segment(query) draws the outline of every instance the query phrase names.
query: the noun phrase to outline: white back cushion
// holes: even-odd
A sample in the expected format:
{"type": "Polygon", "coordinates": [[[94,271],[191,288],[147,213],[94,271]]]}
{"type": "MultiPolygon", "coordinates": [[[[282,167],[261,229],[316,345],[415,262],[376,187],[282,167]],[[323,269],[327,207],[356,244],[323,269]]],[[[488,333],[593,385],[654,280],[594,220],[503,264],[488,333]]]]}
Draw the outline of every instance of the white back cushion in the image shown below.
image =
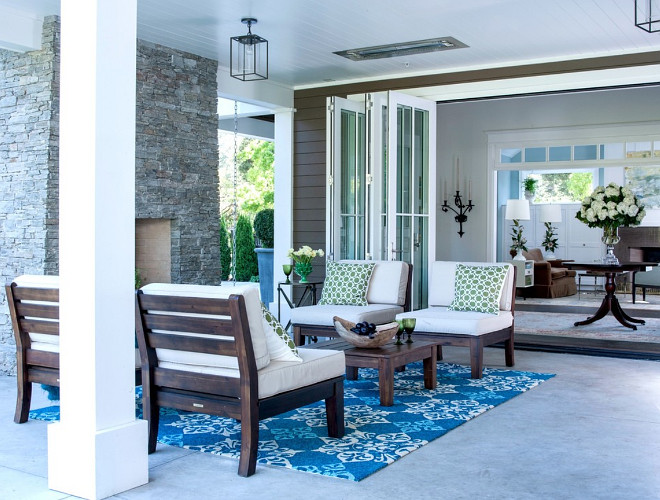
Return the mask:
{"type": "Polygon", "coordinates": [[[466,262],[444,261],[436,261],[432,263],[429,279],[429,306],[449,306],[454,298],[456,265],[459,263],[466,265],[482,266],[489,265],[507,266],[508,270],[500,298],[500,310],[511,310],[512,292],[514,284],[513,277],[513,265],[506,263],[466,262]]]}
{"type": "Polygon", "coordinates": [[[21,275],[13,280],[13,282],[20,286],[24,286],[28,287],[49,289],[52,288],[59,288],[59,276],[33,275],[21,275]]]}
{"type": "MultiPolygon", "coordinates": [[[[225,299],[234,294],[244,296],[246,309],[257,369],[261,369],[269,364],[270,358],[263,323],[263,318],[258,288],[250,285],[228,286],[220,286],[154,283],[141,288],[142,292],[146,294],[209,298],[216,298],[225,299]]],[[[226,358],[225,356],[205,355],[220,358],[226,358]]],[[[224,366],[223,361],[219,359],[215,361],[224,366]]],[[[231,367],[237,366],[234,358],[231,367]]],[[[198,364],[195,360],[190,364],[198,364]]]]}
{"type": "Polygon", "coordinates": [[[370,304],[379,304],[404,305],[407,285],[408,272],[409,264],[401,261],[379,261],[343,260],[339,262],[357,263],[372,262],[376,263],[371,277],[367,294],[367,302],[370,304]]]}

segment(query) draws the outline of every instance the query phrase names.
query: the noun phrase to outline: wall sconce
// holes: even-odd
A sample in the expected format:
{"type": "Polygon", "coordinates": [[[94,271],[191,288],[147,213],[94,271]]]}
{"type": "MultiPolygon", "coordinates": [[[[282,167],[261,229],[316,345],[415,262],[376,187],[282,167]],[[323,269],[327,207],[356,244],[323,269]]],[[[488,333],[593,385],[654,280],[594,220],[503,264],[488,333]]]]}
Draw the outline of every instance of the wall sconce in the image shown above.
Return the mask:
{"type": "Polygon", "coordinates": [[[261,80],[268,79],[268,41],[260,36],[251,33],[251,25],[257,23],[257,19],[253,18],[244,18],[240,21],[248,26],[248,34],[241,36],[231,37],[230,42],[230,72],[231,76],[243,81],[261,80]]]}
{"type": "Polygon", "coordinates": [[[454,196],[454,204],[456,208],[450,206],[447,202],[447,181],[444,182],[444,202],[441,207],[442,211],[446,213],[450,210],[456,214],[454,218],[457,223],[459,223],[459,229],[458,233],[461,239],[464,233],[463,228],[463,223],[467,222],[467,213],[471,211],[474,206],[472,203],[471,194],[471,180],[466,182],[468,194],[468,203],[466,206],[463,202],[459,187],[460,183],[460,171],[459,160],[457,157],[456,166],[456,176],[455,180],[456,188],[456,192],[454,196]]]}
{"type": "Polygon", "coordinates": [[[648,32],[651,33],[660,31],[660,4],[658,4],[657,0],[635,0],[635,26],[648,32]]]}

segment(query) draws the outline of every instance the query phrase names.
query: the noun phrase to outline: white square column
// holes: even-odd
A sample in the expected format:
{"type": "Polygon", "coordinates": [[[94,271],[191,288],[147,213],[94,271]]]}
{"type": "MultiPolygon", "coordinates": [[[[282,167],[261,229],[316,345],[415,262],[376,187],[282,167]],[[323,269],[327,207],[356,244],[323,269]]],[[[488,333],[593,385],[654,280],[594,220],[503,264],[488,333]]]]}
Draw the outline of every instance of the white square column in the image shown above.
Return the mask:
{"type": "Polygon", "coordinates": [[[137,0],[61,0],[60,207],[59,231],[60,249],[60,353],[61,419],[48,427],[48,479],[50,488],[84,498],[104,498],[148,482],[147,422],[135,419],[134,388],[134,312],[136,45],[137,0]]]}
{"type": "MultiPolygon", "coordinates": [[[[274,177],[274,212],[275,216],[274,225],[273,290],[274,303],[279,300],[277,287],[277,283],[284,278],[282,265],[291,261],[287,257],[287,252],[292,247],[293,229],[293,136],[294,110],[286,109],[275,112],[275,126],[274,130],[275,144],[274,177]]],[[[282,315],[281,320],[282,324],[286,324],[289,318],[289,312],[286,304],[281,310],[282,315]]],[[[272,303],[273,308],[277,307],[272,303]]]]}

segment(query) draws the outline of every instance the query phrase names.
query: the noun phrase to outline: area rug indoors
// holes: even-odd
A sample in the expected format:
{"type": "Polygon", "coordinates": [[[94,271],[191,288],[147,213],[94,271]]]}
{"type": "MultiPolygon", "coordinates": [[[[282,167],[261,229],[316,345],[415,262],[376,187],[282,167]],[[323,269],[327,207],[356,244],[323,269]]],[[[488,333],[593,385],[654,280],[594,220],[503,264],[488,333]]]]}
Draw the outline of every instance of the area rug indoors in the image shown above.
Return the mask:
{"type": "MultiPolygon", "coordinates": [[[[404,372],[396,373],[393,407],[380,407],[377,372],[371,369],[361,369],[359,380],[345,382],[345,417],[346,433],[343,439],[328,438],[324,402],[319,402],[260,422],[258,465],[280,466],[302,471],[358,481],[373,473],[473,418],[536,386],[555,375],[484,368],[483,379],[470,379],[470,366],[438,363],[438,388],[431,390],[424,389],[422,363],[409,364],[404,372]]],[[[165,444],[238,459],[240,452],[240,424],[231,419],[167,409],[161,409],[158,442],[165,444]]],[[[51,421],[59,419],[59,406],[30,411],[30,418],[51,421]]],[[[140,391],[136,390],[136,413],[141,416],[140,391]]]]}
{"type": "Polygon", "coordinates": [[[646,325],[638,325],[637,330],[633,330],[620,324],[610,313],[602,319],[588,325],[574,326],[575,321],[582,321],[595,313],[595,308],[593,313],[581,314],[555,313],[523,311],[515,311],[515,331],[516,335],[524,334],[597,339],[636,342],[660,343],[660,318],[654,318],[644,317],[646,325]]]}

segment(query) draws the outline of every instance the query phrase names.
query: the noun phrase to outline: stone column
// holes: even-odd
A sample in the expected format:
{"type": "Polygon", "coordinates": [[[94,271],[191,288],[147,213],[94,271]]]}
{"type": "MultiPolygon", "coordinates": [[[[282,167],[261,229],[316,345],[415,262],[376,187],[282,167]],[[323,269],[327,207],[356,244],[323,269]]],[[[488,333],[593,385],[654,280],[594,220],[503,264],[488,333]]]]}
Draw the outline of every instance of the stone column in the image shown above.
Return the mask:
{"type": "Polygon", "coordinates": [[[48,428],[48,476],[50,488],[84,498],[104,498],[146,483],[148,474],[146,421],[136,420],[134,400],[134,230],[136,39],[137,0],[61,0],[60,214],[60,350],[61,420],[48,428]]]}

